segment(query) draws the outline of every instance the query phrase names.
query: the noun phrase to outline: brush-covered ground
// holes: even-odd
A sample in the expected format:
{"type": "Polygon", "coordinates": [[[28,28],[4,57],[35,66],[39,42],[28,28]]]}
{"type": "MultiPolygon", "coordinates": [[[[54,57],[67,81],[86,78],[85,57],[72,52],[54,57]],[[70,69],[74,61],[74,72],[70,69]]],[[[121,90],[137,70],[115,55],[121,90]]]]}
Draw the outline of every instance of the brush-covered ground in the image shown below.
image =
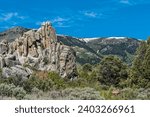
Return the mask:
{"type": "MultiPolygon", "coordinates": [[[[27,80],[23,80],[19,77],[13,78],[3,78],[1,74],[0,79],[0,99],[26,99],[30,100],[33,99],[40,100],[44,99],[51,100],[80,100],[78,99],[85,100],[101,100],[103,99],[108,100],[112,100],[116,99],[119,100],[123,100],[150,99],[150,38],[146,41],[142,41],[140,45],[132,62],[132,65],[127,64],[117,57],[112,55],[104,57],[98,64],[92,65],[88,63],[82,65],[78,65],[77,71],[79,76],[73,79],[62,78],[56,73],[54,72],[34,71],[33,75],[27,80]]],[[[0,75],[2,72],[0,70],[0,75]]]]}

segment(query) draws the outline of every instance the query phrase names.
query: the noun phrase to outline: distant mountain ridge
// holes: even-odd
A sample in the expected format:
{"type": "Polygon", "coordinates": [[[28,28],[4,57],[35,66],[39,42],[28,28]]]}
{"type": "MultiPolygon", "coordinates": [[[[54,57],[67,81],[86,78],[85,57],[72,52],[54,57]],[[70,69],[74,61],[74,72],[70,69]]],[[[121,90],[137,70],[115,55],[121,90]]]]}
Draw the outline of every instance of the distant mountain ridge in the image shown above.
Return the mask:
{"type": "Polygon", "coordinates": [[[118,56],[125,62],[129,64],[131,64],[132,61],[137,48],[138,48],[141,41],[137,39],[133,38],[125,37],[106,37],[88,38],[77,38],[69,36],[60,36],[59,34],[58,39],[61,41],[65,44],[73,47],[77,53],[77,61],[80,63],[89,63],[93,64],[97,63],[105,56],[110,55],[114,55],[118,56]]]}
{"type": "MultiPolygon", "coordinates": [[[[78,38],[70,36],[62,35],[57,35],[58,41],[59,41],[66,45],[70,46],[76,51],[76,55],[77,55],[76,59],[79,64],[83,64],[88,63],[94,64],[99,63],[101,59],[105,56],[110,55],[114,55],[118,56],[125,62],[129,64],[131,64],[132,61],[137,48],[139,47],[140,42],[141,41],[135,38],[123,37],[105,37],[87,38],[78,38]]],[[[0,40],[7,39],[8,41],[12,41],[19,37],[23,35],[23,33],[28,31],[31,30],[26,28],[20,27],[17,27],[10,29],[0,33],[0,40]]]]}
{"type": "Polygon", "coordinates": [[[30,29],[19,26],[16,26],[18,27],[11,28],[3,32],[0,32],[0,40],[7,39],[8,41],[12,41],[16,39],[17,38],[18,38],[24,34],[22,33],[24,33],[30,30],[30,29]]]}
{"type": "Polygon", "coordinates": [[[128,63],[132,63],[131,62],[133,59],[133,57],[140,43],[140,41],[138,39],[126,37],[107,37],[103,38],[100,38],[88,41],[87,43],[86,41],[86,45],[87,45],[99,54],[104,56],[107,55],[115,55],[119,56],[122,60],[128,63]]]}

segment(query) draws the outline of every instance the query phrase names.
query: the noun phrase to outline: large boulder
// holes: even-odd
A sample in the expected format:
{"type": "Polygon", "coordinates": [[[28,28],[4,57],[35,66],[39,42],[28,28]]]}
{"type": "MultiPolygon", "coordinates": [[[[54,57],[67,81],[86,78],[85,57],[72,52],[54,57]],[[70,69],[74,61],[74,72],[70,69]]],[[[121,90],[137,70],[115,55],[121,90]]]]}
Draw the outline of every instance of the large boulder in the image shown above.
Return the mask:
{"type": "Polygon", "coordinates": [[[24,80],[28,78],[29,78],[29,77],[32,73],[32,71],[28,68],[23,67],[18,65],[11,67],[7,68],[9,67],[4,67],[2,71],[2,76],[5,78],[9,77],[13,77],[16,78],[16,77],[20,78],[24,80]]]}

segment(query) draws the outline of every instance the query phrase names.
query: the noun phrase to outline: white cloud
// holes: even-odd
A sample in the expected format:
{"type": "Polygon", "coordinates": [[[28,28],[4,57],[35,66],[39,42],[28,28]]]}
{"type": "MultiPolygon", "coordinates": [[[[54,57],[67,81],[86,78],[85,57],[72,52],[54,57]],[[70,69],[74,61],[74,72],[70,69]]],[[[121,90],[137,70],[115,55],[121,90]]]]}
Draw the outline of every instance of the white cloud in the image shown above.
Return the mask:
{"type": "Polygon", "coordinates": [[[119,2],[122,4],[132,5],[132,3],[128,0],[120,0],[119,2]]]}
{"type": "Polygon", "coordinates": [[[19,15],[17,12],[10,12],[8,13],[2,13],[0,19],[0,20],[5,21],[7,21],[13,18],[24,19],[27,17],[19,15]]]}
{"type": "Polygon", "coordinates": [[[82,13],[85,15],[85,16],[94,18],[98,16],[98,14],[94,12],[90,12],[86,11],[82,13]]]}
{"type": "MultiPolygon", "coordinates": [[[[55,25],[55,27],[59,27],[66,28],[64,27],[69,27],[71,26],[65,24],[69,24],[68,23],[70,19],[68,18],[57,17],[49,21],[51,22],[51,23],[55,25]]],[[[44,22],[42,21],[38,21],[37,20],[36,25],[40,25],[44,22]]]]}
{"type": "Polygon", "coordinates": [[[68,18],[57,17],[50,22],[54,23],[61,22],[65,22],[69,20],[68,18]]]}
{"type": "Polygon", "coordinates": [[[70,19],[68,18],[64,18],[57,16],[59,17],[55,17],[57,18],[51,20],[51,24],[52,22],[56,27],[67,28],[65,27],[70,27],[68,24],[68,23],[70,19]]]}
{"type": "Polygon", "coordinates": [[[3,18],[1,18],[5,21],[6,21],[12,18],[13,17],[15,17],[19,14],[15,12],[16,13],[9,13],[3,14],[3,18]]]}
{"type": "Polygon", "coordinates": [[[63,22],[58,22],[56,25],[56,27],[66,28],[71,26],[68,25],[65,25],[63,22]]]}
{"type": "Polygon", "coordinates": [[[19,16],[18,14],[17,18],[22,19],[22,20],[26,18],[25,16],[19,16]]]}
{"type": "Polygon", "coordinates": [[[132,6],[140,4],[145,4],[150,3],[150,0],[116,0],[117,2],[118,3],[126,5],[132,5],[132,6]]]}
{"type": "Polygon", "coordinates": [[[87,17],[92,18],[103,18],[103,14],[99,12],[89,11],[79,11],[81,14],[87,17]]]}

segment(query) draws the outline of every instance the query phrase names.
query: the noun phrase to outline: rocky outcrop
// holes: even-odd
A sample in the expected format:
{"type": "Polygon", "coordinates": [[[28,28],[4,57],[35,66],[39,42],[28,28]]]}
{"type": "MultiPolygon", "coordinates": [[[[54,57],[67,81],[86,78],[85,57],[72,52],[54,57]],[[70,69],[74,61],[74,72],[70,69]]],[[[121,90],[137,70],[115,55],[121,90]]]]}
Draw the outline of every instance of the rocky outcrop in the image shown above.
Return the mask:
{"type": "Polygon", "coordinates": [[[38,70],[49,71],[54,71],[58,73],[63,77],[74,78],[76,74],[75,53],[73,49],[68,46],[64,45],[58,41],[56,36],[55,31],[49,22],[42,23],[42,27],[37,30],[31,30],[27,32],[25,32],[22,36],[18,38],[14,41],[10,43],[9,43],[5,40],[3,40],[0,44],[0,65],[3,70],[3,76],[8,77],[13,75],[15,76],[20,75],[24,75],[20,77],[29,77],[32,72],[32,70],[22,66],[30,66],[30,67],[38,70]]]}

